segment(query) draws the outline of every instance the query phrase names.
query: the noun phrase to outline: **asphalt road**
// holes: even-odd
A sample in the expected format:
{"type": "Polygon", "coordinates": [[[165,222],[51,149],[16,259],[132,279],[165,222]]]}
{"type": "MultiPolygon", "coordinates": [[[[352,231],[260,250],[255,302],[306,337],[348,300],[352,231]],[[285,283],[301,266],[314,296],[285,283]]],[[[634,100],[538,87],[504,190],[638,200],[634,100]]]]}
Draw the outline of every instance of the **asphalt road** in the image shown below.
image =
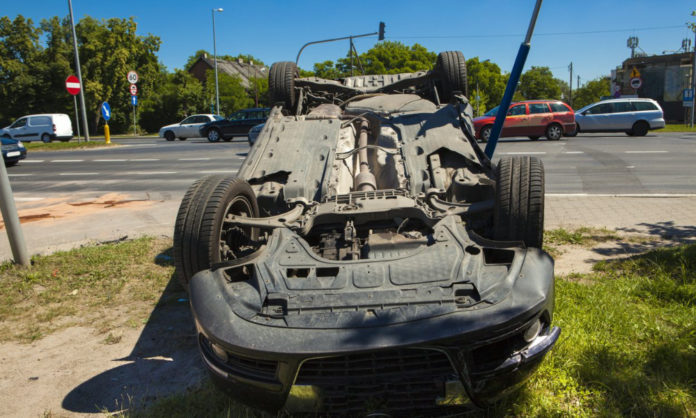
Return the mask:
{"type": "MultiPolygon", "coordinates": [[[[156,199],[179,199],[193,181],[208,174],[235,174],[249,149],[246,140],[241,138],[232,142],[210,143],[204,139],[170,142],[157,138],[130,138],[113,140],[123,146],[115,148],[51,152],[30,152],[27,159],[8,169],[13,190],[18,201],[32,201],[60,195],[85,193],[89,194],[113,192],[145,194],[156,199]]],[[[546,170],[546,194],[628,194],[643,195],[666,194],[696,194],[696,134],[684,134],[651,132],[645,137],[629,137],[623,134],[590,134],[554,141],[507,138],[500,141],[494,160],[506,155],[533,155],[542,159],[546,170]]]]}

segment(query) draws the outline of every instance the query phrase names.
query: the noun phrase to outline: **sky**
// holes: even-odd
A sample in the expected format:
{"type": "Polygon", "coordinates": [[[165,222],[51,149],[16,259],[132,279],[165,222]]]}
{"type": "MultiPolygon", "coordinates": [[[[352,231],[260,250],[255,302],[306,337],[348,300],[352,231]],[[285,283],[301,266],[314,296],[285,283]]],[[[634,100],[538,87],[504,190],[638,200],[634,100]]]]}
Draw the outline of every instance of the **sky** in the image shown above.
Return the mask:
{"type": "MultiPolygon", "coordinates": [[[[139,35],[153,34],[160,37],[162,44],[158,55],[161,62],[170,70],[183,67],[188,57],[201,49],[213,51],[212,8],[225,9],[215,15],[217,52],[221,55],[251,54],[269,64],[278,61],[293,61],[302,45],[309,41],[376,32],[380,21],[386,22],[386,39],[410,45],[418,43],[432,51],[461,50],[466,58],[478,56],[482,60],[489,59],[500,66],[502,71],[509,72],[528,27],[535,0],[477,0],[449,1],[433,0],[372,1],[354,0],[350,2],[258,0],[254,1],[200,0],[194,2],[175,0],[143,0],[97,1],[72,0],[76,20],[88,15],[98,19],[134,17],[139,35]]],[[[690,11],[696,10],[696,2],[681,0],[584,1],[546,0],[542,4],[525,69],[535,66],[548,66],[557,78],[569,80],[568,65],[573,62],[573,86],[579,74],[581,83],[606,75],[631,54],[626,44],[628,36],[638,36],[640,49],[651,55],[680,49],[682,39],[695,36],[686,27],[686,22],[696,22],[690,11]]],[[[37,22],[47,17],[68,15],[68,2],[55,0],[0,0],[0,13],[13,19],[20,14],[37,22]]],[[[346,56],[349,45],[347,40],[307,47],[299,62],[300,67],[310,70],[314,63],[346,56]]],[[[355,40],[357,51],[364,52],[379,42],[375,36],[355,40]]]]}

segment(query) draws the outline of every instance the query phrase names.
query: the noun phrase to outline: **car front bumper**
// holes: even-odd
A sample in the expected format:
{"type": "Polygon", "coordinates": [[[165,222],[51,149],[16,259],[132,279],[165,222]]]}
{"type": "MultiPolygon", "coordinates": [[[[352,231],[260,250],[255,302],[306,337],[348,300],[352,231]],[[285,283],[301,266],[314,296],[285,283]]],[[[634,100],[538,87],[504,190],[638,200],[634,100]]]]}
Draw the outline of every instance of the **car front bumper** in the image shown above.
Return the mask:
{"type": "Polygon", "coordinates": [[[3,148],[2,153],[3,159],[6,163],[10,163],[18,161],[26,158],[27,153],[26,148],[21,148],[15,147],[13,148],[6,148],[8,149],[3,148]]]}
{"type": "MultiPolygon", "coordinates": [[[[446,256],[462,269],[458,274],[480,274],[469,279],[473,286],[449,279],[434,286],[404,283],[405,277],[395,275],[399,267],[395,261],[382,268],[374,261],[367,265],[369,276],[359,275],[366,262],[342,262],[351,264],[346,270],[336,269],[336,278],[320,280],[309,272],[304,284],[315,282],[315,289],[278,292],[285,267],[304,252],[297,236],[276,230],[265,250],[226,266],[197,273],[190,282],[191,305],[199,335],[200,351],[213,380],[231,396],[254,407],[276,411],[282,408],[290,411],[353,414],[386,411],[391,413],[432,412],[454,407],[488,405],[513,390],[526,380],[558,339],[561,329],[551,326],[554,302],[553,260],[542,250],[514,248],[514,256],[507,264],[481,259],[477,269],[477,259],[490,249],[500,250],[492,240],[474,243],[452,228],[452,240],[435,232],[441,241],[429,247],[429,251],[446,253],[457,240],[457,250],[446,256]],[[370,281],[381,275],[391,276],[390,283],[378,288],[370,281]],[[442,303],[428,303],[422,301],[437,292],[442,292],[442,303]],[[343,283],[342,288],[317,293],[316,286],[329,287],[343,283]],[[332,300],[330,310],[317,309],[318,301],[332,300]],[[391,308],[379,299],[386,294],[394,296],[391,308]],[[357,292],[343,281],[344,277],[362,288],[357,292]],[[423,295],[421,301],[405,302],[415,294],[423,295]],[[472,249],[479,243],[483,251],[472,249]],[[452,299],[445,295],[451,290],[452,299]]],[[[408,259],[432,271],[427,264],[432,255],[424,252],[408,259]]],[[[314,258],[312,269],[331,269],[335,262],[314,258]]]]}

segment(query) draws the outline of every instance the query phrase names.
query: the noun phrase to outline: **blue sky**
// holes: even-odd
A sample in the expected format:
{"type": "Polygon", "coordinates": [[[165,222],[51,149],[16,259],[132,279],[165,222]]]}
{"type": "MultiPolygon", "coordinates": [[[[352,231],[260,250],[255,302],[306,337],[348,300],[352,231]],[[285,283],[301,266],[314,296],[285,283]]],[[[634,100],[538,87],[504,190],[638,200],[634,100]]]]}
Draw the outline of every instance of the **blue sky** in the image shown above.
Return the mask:
{"type": "MultiPolygon", "coordinates": [[[[299,48],[309,41],[377,31],[379,21],[385,21],[387,39],[400,41],[406,44],[420,43],[432,51],[461,50],[467,58],[476,56],[496,62],[503,71],[510,71],[518,48],[529,23],[534,0],[463,1],[418,0],[388,1],[297,1],[261,0],[244,2],[223,0],[180,1],[176,0],[132,1],[72,0],[76,19],[86,15],[101,18],[133,16],[137,22],[139,34],[153,33],[162,39],[159,58],[169,69],[181,68],[189,55],[200,49],[212,50],[211,8],[222,7],[225,11],[216,15],[218,54],[250,53],[269,64],[275,61],[294,60],[299,48]]],[[[631,54],[625,42],[631,34],[639,37],[639,46],[649,55],[680,49],[682,38],[693,37],[683,24],[696,21],[689,13],[696,8],[696,2],[678,0],[586,1],[546,0],[542,5],[525,70],[533,66],[549,66],[556,77],[569,80],[568,63],[574,62],[574,85],[578,74],[583,82],[605,75],[631,54]]],[[[11,18],[21,14],[38,22],[43,18],[68,15],[67,1],[49,0],[14,1],[0,0],[1,13],[11,18]]],[[[348,50],[347,41],[308,47],[302,55],[299,66],[309,69],[313,63],[345,56],[348,50]]],[[[355,40],[358,51],[364,52],[378,41],[375,37],[355,40]]]]}

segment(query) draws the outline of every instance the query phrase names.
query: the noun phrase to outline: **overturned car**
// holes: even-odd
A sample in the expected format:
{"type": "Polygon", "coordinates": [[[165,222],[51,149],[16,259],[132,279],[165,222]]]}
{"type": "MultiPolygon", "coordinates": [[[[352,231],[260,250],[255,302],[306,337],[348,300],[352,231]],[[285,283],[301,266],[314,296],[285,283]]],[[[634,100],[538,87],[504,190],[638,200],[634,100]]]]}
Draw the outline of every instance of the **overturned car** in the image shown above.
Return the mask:
{"type": "Polygon", "coordinates": [[[275,107],[235,178],[211,175],[194,183],[181,202],[174,233],[174,251],[179,278],[189,291],[202,357],[215,382],[241,402],[267,410],[339,414],[432,414],[469,406],[486,406],[515,389],[529,376],[558,339],[560,329],[552,326],[554,299],[553,260],[542,249],[544,190],[544,171],[540,160],[528,157],[504,158],[494,166],[478,146],[473,134],[471,108],[466,97],[466,65],[461,52],[443,52],[433,70],[408,74],[355,76],[338,81],[299,77],[295,63],[281,62],[270,67],[269,88],[275,107]]]}

